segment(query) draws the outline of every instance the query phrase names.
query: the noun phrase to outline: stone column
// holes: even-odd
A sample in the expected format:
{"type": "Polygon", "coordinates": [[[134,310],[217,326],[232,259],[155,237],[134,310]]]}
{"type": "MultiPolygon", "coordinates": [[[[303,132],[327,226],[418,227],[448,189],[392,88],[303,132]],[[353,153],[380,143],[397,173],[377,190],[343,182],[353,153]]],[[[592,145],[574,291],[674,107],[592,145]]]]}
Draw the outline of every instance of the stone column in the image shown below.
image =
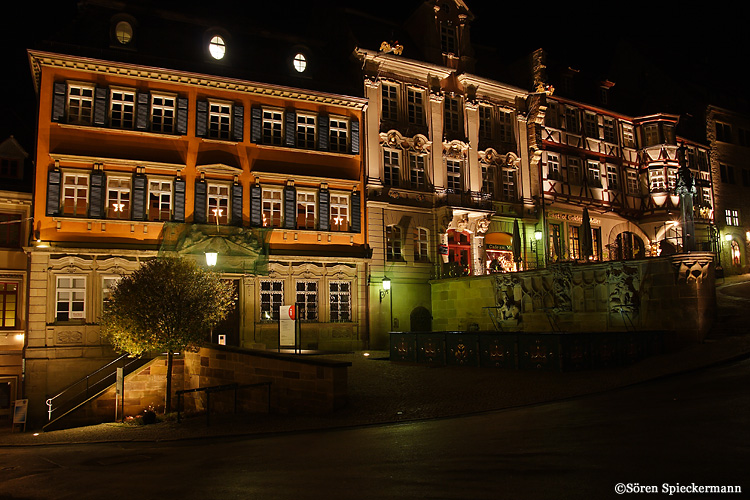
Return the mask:
{"type": "Polygon", "coordinates": [[[369,102],[365,114],[365,132],[364,136],[365,140],[364,149],[365,171],[366,180],[368,186],[382,186],[382,171],[381,154],[379,144],[379,128],[381,112],[381,101],[380,99],[381,85],[380,81],[373,81],[365,78],[365,94],[369,102]]]}
{"type": "Polygon", "coordinates": [[[446,187],[446,173],[442,158],[443,158],[443,111],[442,107],[444,98],[442,94],[430,93],[429,99],[430,101],[430,138],[432,142],[432,179],[434,187],[441,190],[446,187]]]}
{"type": "Polygon", "coordinates": [[[465,128],[469,143],[469,149],[467,152],[467,177],[464,183],[464,187],[474,192],[480,192],[482,185],[481,170],[477,153],[479,140],[479,126],[478,103],[471,103],[467,101],[465,105],[465,128]]]}

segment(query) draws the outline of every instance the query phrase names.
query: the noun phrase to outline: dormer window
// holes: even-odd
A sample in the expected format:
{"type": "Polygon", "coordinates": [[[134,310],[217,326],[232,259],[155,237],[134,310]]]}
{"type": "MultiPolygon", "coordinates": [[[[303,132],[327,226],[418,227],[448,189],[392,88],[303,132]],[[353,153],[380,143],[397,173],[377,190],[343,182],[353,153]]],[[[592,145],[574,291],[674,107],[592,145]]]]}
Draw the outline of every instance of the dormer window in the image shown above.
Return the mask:
{"type": "Polygon", "coordinates": [[[443,22],[445,23],[441,23],[440,31],[441,41],[441,49],[443,53],[447,53],[456,54],[456,31],[455,27],[448,23],[443,22]]]}
{"type": "Polygon", "coordinates": [[[123,45],[127,45],[131,42],[133,35],[133,30],[132,26],[129,22],[125,21],[121,21],[116,24],[115,30],[115,35],[118,42],[123,45]]]}
{"type": "Polygon", "coordinates": [[[225,56],[226,48],[225,42],[223,38],[218,35],[214,35],[211,39],[209,43],[209,52],[212,57],[217,60],[221,60],[225,56]]]}

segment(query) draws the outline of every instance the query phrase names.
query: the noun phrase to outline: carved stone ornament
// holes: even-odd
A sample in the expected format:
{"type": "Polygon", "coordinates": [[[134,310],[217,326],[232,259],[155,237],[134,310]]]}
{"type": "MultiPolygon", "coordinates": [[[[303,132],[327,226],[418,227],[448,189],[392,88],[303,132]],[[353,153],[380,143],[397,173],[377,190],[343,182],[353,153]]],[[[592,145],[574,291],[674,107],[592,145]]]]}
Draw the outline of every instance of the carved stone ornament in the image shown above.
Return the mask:
{"type": "Polygon", "coordinates": [[[64,330],[57,333],[57,343],[62,344],[80,344],[83,337],[81,331],[64,330]]]}
{"type": "Polygon", "coordinates": [[[465,142],[454,140],[449,143],[444,143],[443,147],[445,155],[452,158],[465,159],[469,146],[465,142]]]}
{"type": "Polygon", "coordinates": [[[701,283],[708,276],[708,272],[712,261],[710,258],[702,257],[700,258],[684,258],[674,259],[671,263],[675,272],[676,283],[701,283]]]}
{"type": "Polygon", "coordinates": [[[487,231],[491,222],[490,216],[484,218],[478,219],[476,223],[476,231],[477,235],[484,235],[487,231]]]}

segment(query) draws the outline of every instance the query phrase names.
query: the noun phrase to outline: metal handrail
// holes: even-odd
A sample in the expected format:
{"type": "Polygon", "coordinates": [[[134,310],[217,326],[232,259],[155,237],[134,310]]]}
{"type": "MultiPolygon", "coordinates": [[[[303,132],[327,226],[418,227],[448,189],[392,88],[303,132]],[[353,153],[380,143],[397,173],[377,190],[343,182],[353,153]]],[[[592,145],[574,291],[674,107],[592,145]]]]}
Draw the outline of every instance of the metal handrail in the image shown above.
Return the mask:
{"type": "Polygon", "coordinates": [[[177,421],[181,422],[181,413],[183,398],[183,394],[197,392],[205,392],[207,400],[206,403],[206,425],[210,426],[210,393],[221,392],[229,390],[234,390],[234,413],[237,414],[237,393],[238,389],[259,387],[266,386],[268,390],[268,397],[267,402],[269,414],[271,410],[271,381],[257,383],[245,384],[233,383],[220,385],[201,387],[190,389],[180,390],[176,392],[177,398],[177,421]]]}
{"type": "MultiPolygon", "coordinates": [[[[121,362],[130,356],[128,354],[124,354],[110,362],[91,373],[71,384],[59,393],[47,399],[46,403],[48,407],[48,421],[51,421],[53,412],[62,408],[64,403],[75,399],[83,394],[87,395],[84,399],[88,398],[90,389],[99,386],[108,379],[116,376],[116,369],[96,379],[92,384],[91,380],[98,374],[121,362]],[[62,396],[74,390],[78,388],[78,392],[70,395],[59,405],[53,409],[53,402],[62,396]],[[85,382],[85,389],[79,386],[85,382]]],[[[126,368],[141,358],[134,358],[133,360],[125,364],[123,368],[126,368]]],[[[111,383],[105,385],[110,385],[111,383]]]]}

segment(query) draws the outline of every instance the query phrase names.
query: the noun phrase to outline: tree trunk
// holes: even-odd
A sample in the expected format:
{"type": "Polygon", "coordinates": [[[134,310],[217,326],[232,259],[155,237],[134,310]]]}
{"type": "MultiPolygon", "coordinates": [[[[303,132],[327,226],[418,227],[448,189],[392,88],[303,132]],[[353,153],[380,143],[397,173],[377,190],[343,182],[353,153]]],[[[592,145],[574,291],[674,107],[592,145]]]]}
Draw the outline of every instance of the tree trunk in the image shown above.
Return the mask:
{"type": "Polygon", "coordinates": [[[166,380],[166,389],[165,410],[165,414],[171,412],[171,396],[172,398],[171,390],[173,359],[173,354],[172,349],[169,349],[168,352],[166,380]]]}

